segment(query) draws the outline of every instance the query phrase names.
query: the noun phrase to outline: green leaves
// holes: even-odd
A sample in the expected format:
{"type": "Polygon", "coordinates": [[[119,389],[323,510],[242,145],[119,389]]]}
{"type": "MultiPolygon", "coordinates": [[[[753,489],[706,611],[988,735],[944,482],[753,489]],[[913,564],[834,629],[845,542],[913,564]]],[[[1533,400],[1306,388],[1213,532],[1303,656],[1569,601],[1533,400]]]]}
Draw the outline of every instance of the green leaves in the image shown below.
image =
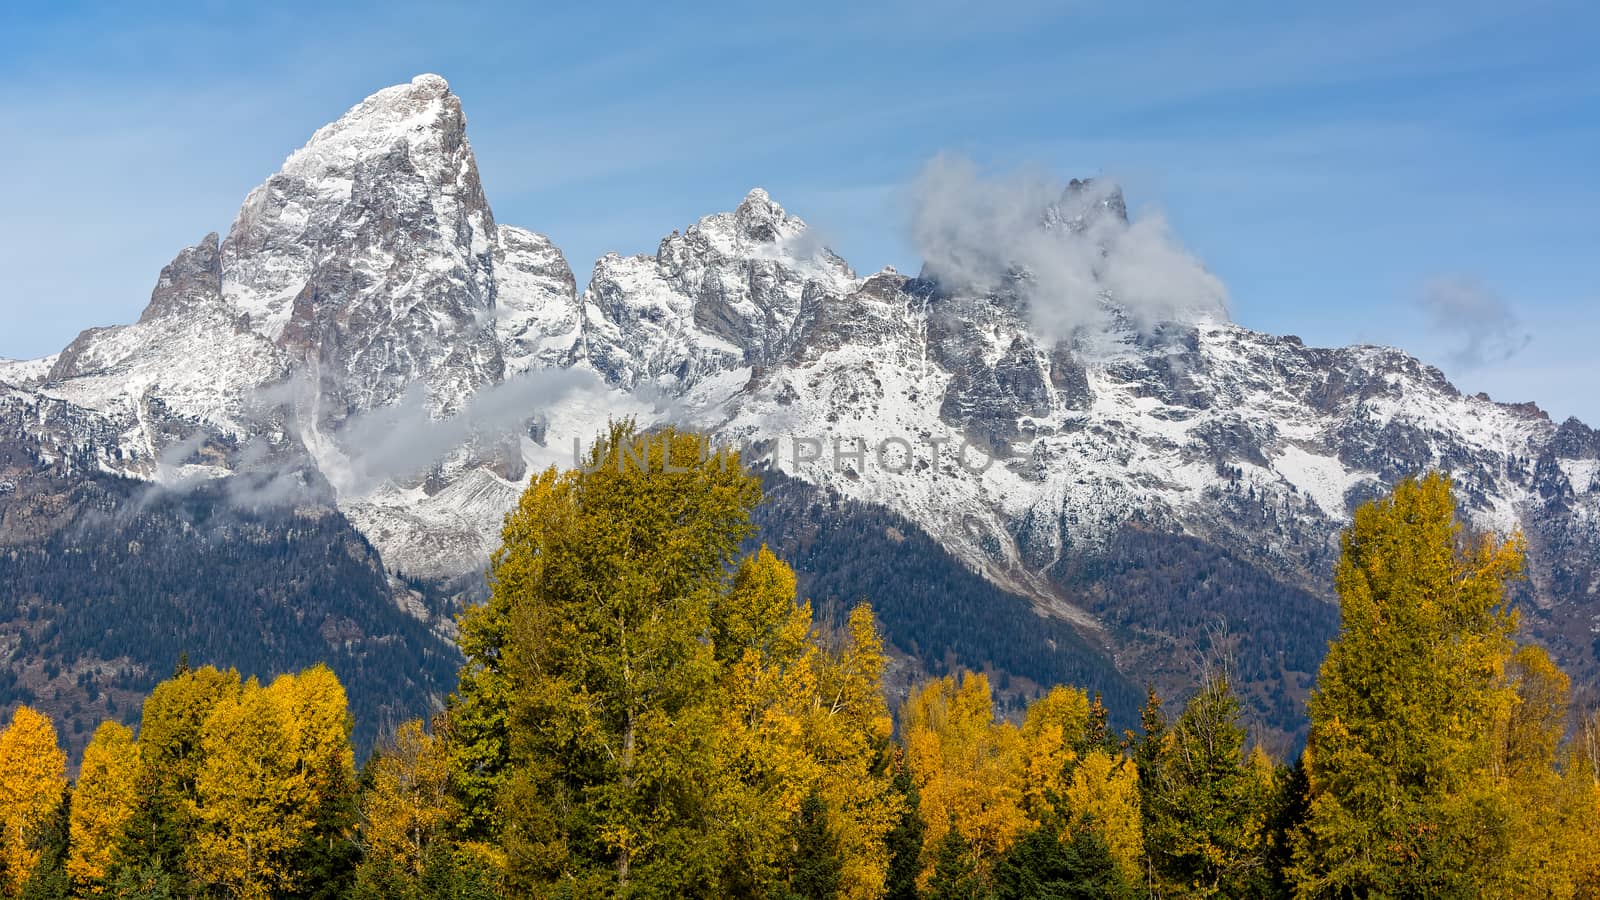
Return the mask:
{"type": "Polygon", "coordinates": [[[1325,661],[1310,706],[1312,722],[1306,759],[1312,805],[1295,857],[1303,891],[1464,894],[1493,881],[1511,852],[1508,797],[1494,770],[1496,723],[1508,714],[1515,696],[1501,676],[1516,618],[1504,607],[1505,584],[1522,572],[1522,540],[1466,539],[1456,521],[1449,479],[1432,475],[1400,484],[1391,497],[1360,508],[1343,537],[1343,554],[1336,573],[1344,624],[1325,661]]]}
{"type": "Polygon", "coordinates": [[[1145,847],[1151,869],[1164,887],[1184,896],[1247,896],[1262,878],[1269,848],[1265,821],[1274,790],[1274,771],[1264,759],[1252,766],[1245,753],[1245,732],[1239,723],[1240,706],[1223,674],[1210,678],[1190,700],[1175,725],[1168,730],[1160,715],[1159,704],[1153,697],[1144,714],[1146,732],[1138,750],[1145,829],[1145,847]]]}
{"type": "Polygon", "coordinates": [[[869,608],[855,609],[837,636],[815,633],[809,604],[796,603],[794,572],[766,549],[736,561],[761,489],[730,453],[713,453],[705,436],[671,429],[643,436],[623,422],[601,437],[583,469],[537,476],[509,517],[491,571],[491,597],[463,617],[461,644],[469,659],[447,717],[453,783],[466,808],[462,836],[502,846],[511,891],[533,895],[697,896],[762,895],[781,889],[824,894],[829,883],[851,898],[880,896],[888,863],[884,838],[899,816],[898,798],[887,791],[885,763],[891,725],[880,686],[886,659],[869,608]],[[827,812],[802,807],[810,796],[827,812]]]}

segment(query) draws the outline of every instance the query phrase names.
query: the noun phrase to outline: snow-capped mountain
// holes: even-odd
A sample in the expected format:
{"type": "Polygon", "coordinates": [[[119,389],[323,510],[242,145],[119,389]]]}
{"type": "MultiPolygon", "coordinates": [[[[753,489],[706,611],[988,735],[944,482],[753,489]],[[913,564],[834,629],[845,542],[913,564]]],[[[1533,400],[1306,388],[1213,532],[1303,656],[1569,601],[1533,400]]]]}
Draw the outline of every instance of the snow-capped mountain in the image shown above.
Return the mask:
{"type": "MultiPolygon", "coordinates": [[[[0,362],[0,427],[33,450],[0,463],[7,483],[102,471],[171,487],[198,478],[254,479],[250,498],[334,503],[378,550],[389,570],[442,579],[481,568],[531,468],[563,463],[613,415],[691,423],[769,453],[780,468],[825,493],[878,505],[918,525],[974,572],[1095,634],[1105,606],[1084,602],[1072,573],[1128,527],[1197,539],[1286,583],[1326,597],[1337,532],[1355,505],[1406,475],[1436,466],[1454,474],[1469,522],[1484,529],[1526,531],[1533,549],[1535,627],[1567,657],[1588,653],[1600,580],[1600,435],[1575,420],[1558,425],[1535,407],[1461,395],[1437,370],[1389,347],[1318,349],[1202,315],[1152,324],[1119,314],[1115,292],[1101,291],[1109,323],[1056,342],[1038,337],[1029,304],[1044,302],[1021,270],[1002,288],[979,291],[886,269],[861,278],[763,190],[664,238],[653,255],[602,257],[581,293],[566,258],[546,236],[495,222],[477,172],[459,100],[437,75],[379,91],[318,132],[246,200],[224,239],[209,235],[167,265],[136,324],[87,330],[53,358],[0,362]]],[[[1128,224],[1122,194],[1075,183],[1060,203],[1040,209],[1040,227],[1083,236],[1128,224]]]]}

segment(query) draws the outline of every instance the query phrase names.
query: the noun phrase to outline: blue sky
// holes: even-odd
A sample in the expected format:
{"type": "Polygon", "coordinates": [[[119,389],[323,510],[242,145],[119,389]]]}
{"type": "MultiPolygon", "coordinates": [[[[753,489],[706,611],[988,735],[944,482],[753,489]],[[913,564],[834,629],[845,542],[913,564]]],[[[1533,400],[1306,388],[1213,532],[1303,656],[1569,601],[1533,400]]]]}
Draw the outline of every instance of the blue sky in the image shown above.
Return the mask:
{"type": "Polygon", "coordinates": [[[83,327],[135,320],[163,263],[209,230],[225,231],[245,194],[320,126],[372,91],[428,70],[445,75],[462,99],[495,217],[552,235],[583,282],[602,251],[649,252],[664,233],[734,203],[755,184],[813,223],[858,270],[919,264],[907,237],[906,186],[935,154],[960,154],[991,170],[1039,167],[1057,175],[1109,174],[1124,182],[1133,211],[1163,211],[1180,238],[1224,280],[1238,322],[1322,344],[1396,343],[1441,366],[1464,388],[1600,421],[1600,109],[1600,8],[1584,3],[1301,4],[985,3],[622,4],[476,5],[469,11],[392,0],[379,4],[9,4],[0,8],[0,317],[0,357],[53,353],[83,327]]]}

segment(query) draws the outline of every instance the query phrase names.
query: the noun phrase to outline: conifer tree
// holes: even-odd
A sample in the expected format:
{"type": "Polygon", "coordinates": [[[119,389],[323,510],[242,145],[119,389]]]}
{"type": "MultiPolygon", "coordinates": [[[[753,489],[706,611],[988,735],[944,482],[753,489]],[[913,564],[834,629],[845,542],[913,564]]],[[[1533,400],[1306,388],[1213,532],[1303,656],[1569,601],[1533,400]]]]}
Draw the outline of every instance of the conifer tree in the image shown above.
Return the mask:
{"type": "Polygon", "coordinates": [[[930,875],[924,896],[929,900],[982,900],[988,891],[979,869],[972,843],[965,838],[953,818],[947,824],[935,845],[930,875]]]}
{"type": "Polygon", "coordinates": [[[1292,764],[1274,766],[1272,776],[1272,790],[1264,818],[1263,837],[1263,870],[1252,891],[1259,897],[1286,898],[1295,895],[1294,855],[1297,838],[1308,814],[1309,790],[1303,759],[1296,759],[1292,764]]]}
{"type": "Polygon", "coordinates": [[[118,838],[112,855],[108,876],[118,898],[147,898],[184,897],[190,894],[184,853],[194,835],[194,820],[184,801],[173,792],[161,775],[144,764],[142,753],[140,767],[136,775],[136,794],[140,799],[118,838]]]}
{"type": "Polygon", "coordinates": [[[507,895],[502,891],[494,862],[485,856],[480,845],[465,845],[454,847],[443,841],[436,841],[428,850],[419,884],[419,896],[424,900],[502,900],[507,895]]]}
{"type": "Polygon", "coordinates": [[[1096,831],[1086,830],[1065,841],[1060,838],[1056,827],[1048,824],[1025,834],[996,866],[993,878],[993,900],[1110,900],[1137,896],[1137,891],[1128,881],[1096,831]]]}
{"type": "Polygon", "coordinates": [[[912,775],[902,752],[896,757],[891,784],[891,789],[900,800],[900,812],[894,826],[886,837],[888,860],[885,883],[885,900],[918,900],[918,881],[922,868],[922,857],[926,825],[921,814],[920,798],[912,775]]]}
{"type": "MultiPolygon", "coordinates": [[[[1270,766],[1264,769],[1250,765],[1244,746],[1245,732],[1238,722],[1239,706],[1224,674],[1210,675],[1188,703],[1176,724],[1156,749],[1143,751],[1153,772],[1141,771],[1145,848],[1157,879],[1185,896],[1242,896],[1263,870],[1265,817],[1273,786],[1270,766]]],[[[1146,733],[1162,729],[1152,721],[1146,733]]]]}
{"type": "Polygon", "coordinates": [[[179,888],[172,874],[152,862],[140,868],[129,865],[120,866],[115,869],[111,895],[119,900],[173,900],[189,896],[179,888]]]}
{"type": "Polygon", "coordinates": [[[832,900],[839,895],[843,860],[838,841],[829,828],[826,806],[819,794],[813,791],[802,804],[794,824],[792,838],[793,849],[789,866],[788,893],[789,900],[832,900]]]}
{"type": "Polygon", "coordinates": [[[1522,572],[1523,541],[1464,536],[1455,518],[1449,478],[1435,474],[1399,483],[1391,497],[1361,506],[1344,535],[1336,577],[1342,620],[1339,638],[1331,645],[1310,703],[1311,729],[1305,757],[1311,804],[1296,852],[1296,875],[1303,895],[1471,896],[1498,881],[1513,853],[1511,804],[1495,771],[1495,732],[1516,699],[1501,675],[1515,619],[1505,605],[1505,585],[1522,572]]]}
{"type": "Polygon", "coordinates": [[[20,893],[21,900],[67,900],[83,895],[73,893],[66,869],[67,855],[69,851],[69,822],[72,794],[64,790],[57,804],[36,838],[38,859],[20,893]]]}

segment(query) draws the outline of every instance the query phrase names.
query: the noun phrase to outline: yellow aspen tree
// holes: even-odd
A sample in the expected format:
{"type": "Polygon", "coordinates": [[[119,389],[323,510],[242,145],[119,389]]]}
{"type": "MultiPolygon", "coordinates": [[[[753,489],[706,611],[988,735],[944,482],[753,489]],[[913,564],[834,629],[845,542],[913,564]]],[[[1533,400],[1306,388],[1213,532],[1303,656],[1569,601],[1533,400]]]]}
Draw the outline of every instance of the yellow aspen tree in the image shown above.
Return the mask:
{"type": "Polygon", "coordinates": [[[189,895],[189,875],[198,827],[196,781],[203,753],[201,734],[213,708],[226,699],[238,697],[241,678],[235,670],[220,671],[212,666],[191,669],[185,660],[171,677],[157,685],[143,703],[137,746],[141,765],[137,776],[139,804],[127,827],[113,867],[113,880],[125,875],[137,879],[153,877],[171,884],[174,894],[189,895]]]}
{"type": "Polygon", "coordinates": [[[35,842],[62,801],[66,783],[65,769],[66,755],[59,747],[55,728],[47,716],[27,706],[18,706],[6,730],[0,732],[0,869],[5,877],[0,892],[9,897],[18,896],[40,858],[35,842]]]}
{"type": "Polygon", "coordinates": [[[352,724],[345,690],[331,669],[319,663],[294,675],[280,676],[267,690],[278,695],[285,710],[288,736],[296,760],[307,777],[308,801],[313,808],[319,831],[318,838],[324,841],[348,839],[354,827],[356,811],[356,790],[353,751],[350,742],[352,724]]]}
{"type": "Polygon", "coordinates": [[[1065,792],[1064,805],[1067,811],[1066,828],[1069,834],[1088,829],[1100,836],[1123,877],[1137,884],[1143,869],[1143,853],[1138,772],[1135,762],[1102,750],[1089,751],[1073,770],[1065,792]]]}
{"type": "Polygon", "coordinates": [[[718,838],[731,860],[724,889],[733,894],[763,894],[772,892],[780,874],[788,826],[821,776],[821,765],[806,751],[811,724],[807,719],[820,691],[815,648],[811,645],[812,611],[809,604],[796,604],[796,580],[791,569],[763,546],[756,554],[740,562],[729,590],[713,605],[711,631],[716,657],[724,665],[720,688],[725,692],[716,750],[717,785],[712,792],[722,826],[718,838]]]}
{"type": "Polygon", "coordinates": [[[1064,811],[1060,807],[1071,780],[1071,774],[1081,760],[1077,748],[1084,739],[1090,719],[1090,700],[1082,690],[1057,685],[1028,707],[1021,729],[1021,737],[1025,750],[1027,771],[1024,804],[1032,820],[1037,822],[1064,811]]]}
{"type": "Polygon", "coordinates": [[[1007,851],[1018,835],[1032,823],[1024,808],[1026,766],[1021,736],[1013,724],[996,723],[989,683],[985,675],[971,672],[932,681],[913,693],[903,709],[902,722],[907,762],[921,799],[921,813],[927,825],[924,842],[925,854],[931,857],[953,823],[968,842],[981,869],[1007,851]]]}
{"type": "Polygon", "coordinates": [[[815,711],[813,757],[819,761],[823,773],[815,789],[831,813],[832,830],[843,854],[840,884],[841,898],[875,898],[883,894],[889,861],[885,840],[901,813],[900,799],[891,792],[887,752],[893,725],[881,687],[886,658],[870,607],[862,603],[850,611],[845,628],[845,644],[838,654],[813,654],[822,661],[815,711]]]}
{"type": "Polygon", "coordinates": [[[1580,753],[1561,745],[1568,721],[1570,681],[1542,649],[1531,646],[1519,648],[1505,669],[1517,699],[1503,723],[1498,765],[1511,803],[1513,850],[1495,890],[1505,895],[1561,898],[1589,895],[1600,863],[1600,831],[1596,831],[1600,801],[1593,773],[1580,753]]]}
{"type": "Polygon", "coordinates": [[[263,689],[253,678],[243,686],[239,696],[218,703],[205,724],[202,737],[202,761],[196,778],[198,831],[190,866],[198,883],[216,887],[233,897],[256,900],[288,892],[298,885],[290,861],[292,851],[313,828],[311,774],[299,764],[285,692],[263,689]]]}
{"type": "Polygon", "coordinates": [[[842,856],[839,891],[841,897],[880,897],[888,864],[883,840],[898,815],[898,801],[890,796],[885,762],[892,725],[880,687],[885,657],[869,606],[852,609],[837,651],[825,650],[813,630],[811,607],[795,603],[795,578],[789,567],[764,548],[741,563],[727,597],[718,603],[712,620],[720,654],[735,658],[725,670],[726,705],[719,740],[719,821],[730,823],[722,840],[740,862],[729,866],[725,891],[736,894],[771,893],[784,861],[789,833],[808,796],[820,799],[827,811],[827,830],[837,842],[842,856]]]}
{"type": "Polygon", "coordinates": [[[403,723],[379,751],[370,766],[370,785],[362,797],[362,834],[368,859],[392,861],[410,876],[421,876],[426,851],[453,819],[456,805],[450,793],[450,761],[445,743],[428,733],[419,719],[403,723]]]}
{"type": "Polygon", "coordinates": [[[146,773],[177,804],[188,805],[194,802],[195,783],[202,757],[202,730],[212,711],[223,700],[236,697],[240,690],[240,676],[234,669],[222,671],[210,666],[194,670],[185,670],[156,686],[144,702],[139,733],[139,746],[146,773]]]}
{"type": "Polygon", "coordinates": [[[319,663],[292,676],[280,676],[267,691],[278,694],[286,712],[286,728],[297,764],[306,775],[308,814],[311,824],[297,852],[295,877],[306,883],[320,883],[339,876],[353,867],[360,852],[354,840],[358,814],[353,753],[349,740],[352,727],[345,690],[331,669],[319,663]]]}
{"type": "Polygon", "coordinates": [[[139,749],[131,729],[117,722],[106,721],[99,726],[84,751],[80,772],[73,794],[69,820],[70,848],[65,869],[76,891],[83,896],[102,896],[105,892],[107,878],[116,848],[141,799],[138,784],[140,765],[139,749]]]}

